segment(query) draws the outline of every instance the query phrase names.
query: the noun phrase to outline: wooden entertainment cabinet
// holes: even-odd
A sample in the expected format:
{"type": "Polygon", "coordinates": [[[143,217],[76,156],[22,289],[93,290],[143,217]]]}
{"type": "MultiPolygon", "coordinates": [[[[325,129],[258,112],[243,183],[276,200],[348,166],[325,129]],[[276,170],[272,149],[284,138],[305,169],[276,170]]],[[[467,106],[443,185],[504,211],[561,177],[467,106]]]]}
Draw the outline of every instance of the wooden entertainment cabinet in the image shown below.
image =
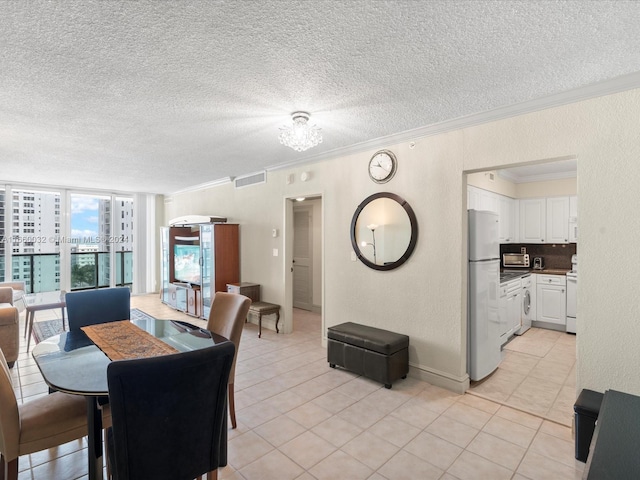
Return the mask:
{"type": "Polygon", "coordinates": [[[201,223],[199,224],[161,227],[161,301],[175,309],[196,317],[207,319],[215,292],[226,292],[228,283],[238,283],[240,277],[239,258],[239,225],[224,223],[201,223]],[[188,258],[191,263],[186,269],[182,258],[188,258]],[[178,255],[181,265],[177,266],[176,254],[178,255]],[[189,278],[180,278],[181,275],[189,278]]]}

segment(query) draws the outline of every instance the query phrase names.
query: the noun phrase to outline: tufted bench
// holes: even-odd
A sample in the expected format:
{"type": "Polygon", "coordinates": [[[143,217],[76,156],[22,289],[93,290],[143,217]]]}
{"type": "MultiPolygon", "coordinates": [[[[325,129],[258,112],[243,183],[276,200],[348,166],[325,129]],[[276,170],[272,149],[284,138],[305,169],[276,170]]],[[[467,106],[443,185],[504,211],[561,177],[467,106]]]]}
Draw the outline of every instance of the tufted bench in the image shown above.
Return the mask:
{"type": "Polygon", "coordinates": [[[276,333],[279,333],[278,325],[280,314],[280,305],[259,301],[257,302],[252,302],[252,303],[249,309],[249,314],[254,314],[258,316],[259,332],[259,338],[261,338],[262,320],[262,315],[276,314],[276,324],[275,322],[276,333]]]}
{"type": "Polygon", "coordinates": [[[328,328],[328,361],[331,367],[340,366],[353,372],[383,383],[386,388],[391,388],[393,382],[400,378],[406,378],[408,371],[408,354],[409,336],[373,327],[348,322],[328,328]]]}

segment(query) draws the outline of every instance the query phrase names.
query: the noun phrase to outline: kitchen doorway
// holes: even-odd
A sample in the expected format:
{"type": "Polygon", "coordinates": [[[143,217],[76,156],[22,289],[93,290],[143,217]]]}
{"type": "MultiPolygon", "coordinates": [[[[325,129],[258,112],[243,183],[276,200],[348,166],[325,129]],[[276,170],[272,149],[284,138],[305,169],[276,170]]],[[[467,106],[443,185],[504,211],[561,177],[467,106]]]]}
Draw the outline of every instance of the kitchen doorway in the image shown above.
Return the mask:
{"type": "MultiPolygon", "coordinates": [[[[518,165],[504,169],[493,169],[467,173],[467,208],[493,211],[501,218],[499,232],[500,260],[503,252],[520,252],[524,249],[537,257],[542,253],[552,263],[560,263],[560,267],[571,268],[571,253],[576,253],[577,239],[577,161],[575,157],[565,157],[550,161],[518,165]],[[567,218],[576,235],[569,237],[570,227],[561,239],[548,240],[545,229],[552,229],[559,225],[565,227],[564,223],[547,223],[545,213],[556,205],[555,199],[562,197],[573,200],[575,209],[567,218]],[[540,200],[542,219],[537,223],[527,221],[528,209],[540,200]],[[542,226],[544,234],[538,234],[532,226],[542,226]],[[547,203],[553,206],[544,208],[549,197],[555,200],[547,203]]],[[[576,396],[576,336],[566,332],[564,327],[537,322],[534,317],[532,329],[513,329],[507,336],[498,340],[501,356],[497,368],[487,377],[471,382],[469,393],[569,426],[573,416],[572,406],[576,396]]],[[[533,271],[534,262],[532,256],[530,267],[534,278],[542,276],[543,271],[533,271]]],[[[500,320],[508,327],[511,322],[500,320]]],[[[471,348],[469,336],[466,344],[471,348]]]]}

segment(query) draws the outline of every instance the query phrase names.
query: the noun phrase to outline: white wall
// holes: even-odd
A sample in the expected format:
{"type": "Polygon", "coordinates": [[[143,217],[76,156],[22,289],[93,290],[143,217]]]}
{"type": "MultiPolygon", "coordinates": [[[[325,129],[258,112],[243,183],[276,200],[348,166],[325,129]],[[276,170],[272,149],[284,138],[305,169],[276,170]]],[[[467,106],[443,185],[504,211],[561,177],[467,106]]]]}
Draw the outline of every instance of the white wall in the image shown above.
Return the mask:
{"type": "Polygon", "coordinates": [[[517,187],[515,183],[502,177],[497,174],[497,171],[491,171],[471,173],[467,175],[467,184],[512,198],[517,198],[517,187]]]}
{"type": "MultiPolygon", "coordinates": [[[[285,237],[271,238],[271,228],[285,229],[286,197],[322,193],[324,225],[324,327],[350,320],[409,334],[411,373],[461,392],[469,384],[466,369],[466,204],[466,171],[478,171],[533,161],[576,155],[578,159],[578,193],[580,197],[580,279],[578,293],[578,365],[577,388],[617,389],[640,394],[640,376],[636,372],[640,359],[640,308],[633,298],[640,281],[640,270],[628,254],[640,234],[640,224],[634,220],[640,201],[637,186],[640,181],[640,89],[419,139],[414,149],[405,144],[387,146],[397,155],[399,164],[396,176],[386,185],[376,185],[368,179],[367,166],[371,151],[304,166],[312,175],[310,182],[286,184],[285,176],[290,173],[300,174],[302,167],[268,173],[268,183],[235,190],[231,184],[173,196],[166,206],[165,220],[183,214],[219,214],[241,223],[241,256],[242,280],[261,283],[264,300],[285,305],[285,277],[290,274],[284,257],[272,257],[272,248],[283,248],[285,237]],[[366,196],[386,190],[404,196],[416,213],[420,234],[413,256],[400,268],[387,272],[374,271],[351,259],[349,228],[353,211],[366,196]]],[[[285,322],[291,324],[290,313],[285,308],[285,322]]]]}
{"type": "Polygon", "coordinates": [[[516,184],[499,176],[496,171],[469,173],[467,177],[468,184],[480,188],[516,199],[525,198],[560,196],[577,195],[577,178],[571,178],[523,183],[516,184]],[[489,174],[493,174],[494,181],[490,180],[489,174]]]}
{"type": "Polygon", "coordinates": [[[516,198],[524,198],[547,197],[558,196],[577,195],[577,178],[569,178],[567,179],[560,179],[551,181],[547,181],[524,183],[516,185],[516,198]]]}

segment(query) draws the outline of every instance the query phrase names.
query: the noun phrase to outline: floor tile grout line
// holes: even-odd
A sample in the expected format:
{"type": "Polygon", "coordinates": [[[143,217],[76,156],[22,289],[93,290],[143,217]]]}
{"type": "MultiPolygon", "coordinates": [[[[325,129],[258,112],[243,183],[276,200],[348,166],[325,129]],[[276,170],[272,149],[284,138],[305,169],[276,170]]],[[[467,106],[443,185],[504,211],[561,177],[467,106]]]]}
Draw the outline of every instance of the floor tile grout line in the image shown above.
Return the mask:
{"type": "Polygon", "coordinates": [[[473,396],[499,404],[502,406],[510,408],[530,415],[541,419],[544,421],[548,421],[556,424],[566,428],[570,428],[570,426],[564,424],[558,421],[540,414],[530,411],[518,406],[515,406],[504,401],[497,400],[479,393],[471,391],[465,392],[473,396]]]}
{"type": "MultiPolygon", "coordinates": [[[[428,424],[418,430],[416,434],[405,441],[403,445],[399,446],[392,442],[397,451],[391,458],[376,469],[369,466],[343,449],[351,441],[364,433],[368,433],[374,435],[378,438],[385,440],[385,438],[378,435],[372,431],[372,428],[381,421],[385,419],[394,420],[393,413],[398,409],[404,406],[413,399],[430,389],[431,385],[428,385],[420,390],[408,390],[401,399],[396,400],[401,402],[394,406],[395,401],[385,404],[381,412],[383,416],[374,422],[341,446],[337,447],[330,442],[333,449],[331,453],[320,460],[308,469],[304,468],[283,452],[264,437],[257,432],[259,428],[270,420],[254,427],[253,428],[243,427],[247,429],[244,433],[252,432],[264,441],[271,447],[269,451],[255,459],[251,463],[257,461],[272,452],[277,451],[283,455],[300,468],[302,469],[302,477],[306,474],[310,477],[315,477],[310,472],[310,470],[336,452],[341,452],[353,459],[360,464],[365,466],[370,470],[380,476],[380,478],[386,478],[380,471],[397,453],[404,452],[413,456],[435,467],[444,472],[442,476],[450,475],[452,479],[454,476],[448,472],[451,468],[459,459],[466,450],[472,453],[468,448],[471,443],[475,441],[480,433],[485,431],[483,429],[492,418],[499,417],[498,413],[500,406],[505,406],[543,420],[537,427],[532,429],[535,433],[528,442],[524,455],[513,472],[511,478],[515,477],[518,470],[529,453],[535,439],[542,433],[563,439],[559,436],[563,431],[558,430],[555,435],[542,431],[545,420],[558,425],[565,430],[568,426],[552,419],[546,418],[542,415],[533,413],[521,408],[515,407],[504,402],[498,401],[480,394],[475,394],[469,391],[469,398],[473,397],[481,399],[496,405],[496,410],[492,412],[476,407],[482,403],[475,402],[475,405],[461,401],[466,395],[455,396],[455,399],[442,410],[434,408],[428,410],[436,415],[428,424]],[[460,451],[451,462],[447,469],[443,469],[430,462],[428,456],[424,457],[417,456],[406,450],[406,447],[420,435],[425,432],[431,434],[427,430],[431,424],[440,418],[452,419],[447,415],[455,405],[459,405],[467,407],[489,415],[489,419],[478,430],[462,449],[460,446],[460,451]]],[[[305,329],[304,338],[302,342],[294,342],[293,336],[288,338],[292,343],[283,344],[275,342],[271,342],[260,345],[256,342],[252,342],[252,347],[262,349],[256,356],[270,355],[268,364],[271,366],[296,356],[299,354],[287,355],[286,349],[291,347],[295,349],[291,351],[295,353],[296,345],[307,344],[318,341],[310,337],[305,329]],[[278,357],[282,354],[286,354],[287,356],[283,358],[278,357]]],[[[344,395],[346,394],[337,389],[359,378],[359,376],[354,376],[334,384],[334,382],[327,376],[323,378],[326,382],[319,381],[326,384],[330,389],[321,394],[305,400],[299,406],[284,412],[279,409],[276,418],[282,416],[286,416],[288,412],[303,405],[310,404],[319,397],[329,392],[336,391],[344,395]]],[[[349,406],[343,408],[337,413],[328,412],[331,416],[308,429],[303,425],[300,426],[305,430],[284,443],[286,443],[293,440],[305,432],[310,432],[319,435],[311,430],[323,422],[332,418],[342,418],[338,416],[348,408],[368,398],[372,400],[377,400],[373,395],[377,392],[385,392],[378,387],[361,398],[354,398],[347,394],[345,395],[353,401],[349,406]]],[[[296,386],[301,385],[309,381],[315,380],[331,372],[321,372],[319,365],[324,362],[322,358],[318,358],[308,362],[298,367],[303,369],[308,368],[312,369],[313,375],[307,379],[301,382],[296,384],[296,386]]],[[[253,478],[250,476],[246,476],[241,473],[230,465],[231,469],[227,475],[220,478],[226,479],[227,477],[238,476],[235,478],[253,478]]],[[[262,399],[259,402],[267,401],[293,388],[292,386],[287,386],[287,381],[281,385],[287,387],[283,390],[262,399]]],[[[511,469],[495,462],[494,461],[479,454],[474,455],[492,464],[497,465],[510,471],[511,469]]],[[[274,378],[278,378],[284,375],[289,375],[297,369],[295,368],[278,373],[274,378]]],[[[424,398],[429,402],[433,400],[436,401],[443,397],[436,397],[424,398]]],[[[30,467],[29,472],[25,477],[32,478],[34,473],[30,467]]],[[[444,442],[451,443],[446,439],[437,435],[435,436],[444,442]]],[[[441,390],[433,386],[433,392],[438,394],[441,390]]],[[[29,354],[21,350],[22,359],[29,354]]],[[[464,422],[458,422],[470,427],[474,428],[476,427],[464,422]]],[[[469,416],[468,422],[474,422],[473,416],[469,416]]],[[[254,371],[262,367],[248,369],[248,372],[254,371]]],[[[562,463],[554,459],[554,463],[562,463]]],[[[556,337],[556,342],[562,337],[556,337]]],[[[22,386],[23,379],[19,380],[22,386]]],[[[289,417],[293,421],[297,423],[293,418],[289,417]]],[[[520,474],[524,478],[528,477],[524,475],[520,474]]],[[[81,476],[80,478],[86,478],[86,476],[81,476]]],[[[570,374],[571,373],[567,373],[567,378],[570,374]]],[[[319,408],[325,408],[315,405],[319,408]]],[[[366,457],[362,457],[367,461],[366,457]]],[[[277,340],[282,340],[278,337],[277,340]]],[[[454,421],[459,421],[453,418],[454,421]]],[[[354,425],[358,426],[355,422],[354,425]]],[[[486,432],[489,435],[493,435],[486,432]]]]}

